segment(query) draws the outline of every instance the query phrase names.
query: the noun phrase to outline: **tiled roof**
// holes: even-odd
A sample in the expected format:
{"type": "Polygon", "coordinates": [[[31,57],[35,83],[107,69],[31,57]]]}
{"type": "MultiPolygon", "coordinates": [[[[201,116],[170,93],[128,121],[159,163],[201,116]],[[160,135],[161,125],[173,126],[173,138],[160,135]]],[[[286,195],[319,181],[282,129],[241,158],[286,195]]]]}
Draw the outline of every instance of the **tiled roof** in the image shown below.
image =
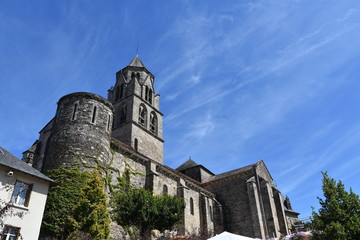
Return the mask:
{"type": "Polygon", "coordinates": [[[0,165],[7,167],[11,169],[25,173],[44,180],[51,182],[53,182],[53,180],[48,177],[34,168],[28,165],[28,164],[21,160],[16,157],[9,152],[7,150],[0,146],[0,165]]]}

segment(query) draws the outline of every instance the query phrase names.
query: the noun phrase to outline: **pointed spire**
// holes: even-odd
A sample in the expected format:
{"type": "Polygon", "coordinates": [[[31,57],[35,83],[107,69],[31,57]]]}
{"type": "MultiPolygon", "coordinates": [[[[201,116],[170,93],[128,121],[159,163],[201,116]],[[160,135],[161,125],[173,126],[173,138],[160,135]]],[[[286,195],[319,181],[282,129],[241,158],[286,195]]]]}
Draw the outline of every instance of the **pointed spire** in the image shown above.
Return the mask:
{"type": "Polygon", "coordinates": [[[140,67],[145,68],[144,64],[143,64],[138,55],[138,53],[135,58],[130,62],[128,66],[136,67],[140,67]]]}

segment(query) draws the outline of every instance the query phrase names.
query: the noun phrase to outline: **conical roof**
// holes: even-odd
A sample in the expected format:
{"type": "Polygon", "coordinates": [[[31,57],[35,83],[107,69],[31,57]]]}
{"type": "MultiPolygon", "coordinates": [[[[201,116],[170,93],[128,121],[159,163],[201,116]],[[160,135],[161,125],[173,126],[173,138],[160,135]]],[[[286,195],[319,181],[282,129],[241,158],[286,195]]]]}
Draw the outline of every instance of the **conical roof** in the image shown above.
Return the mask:
{"type": "Polygon", "coordinates": [[[145,68],[144,64],[143,64],[138,55],[136,55],[136,57],[130,62],[128,66],[136,67],[140,67],[145,68]]]}

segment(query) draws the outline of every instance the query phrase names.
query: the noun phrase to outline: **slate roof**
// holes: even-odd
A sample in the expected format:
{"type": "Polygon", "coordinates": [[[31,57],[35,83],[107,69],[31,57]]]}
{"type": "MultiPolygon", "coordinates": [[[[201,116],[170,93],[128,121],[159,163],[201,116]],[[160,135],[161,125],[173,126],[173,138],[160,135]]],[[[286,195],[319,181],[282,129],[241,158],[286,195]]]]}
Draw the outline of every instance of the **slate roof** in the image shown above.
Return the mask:
{"type": "Polygon", "coordinates": [[[128,66],[137,67],[139,67],[146,68],[138,56],[137,54],[136,57],[130,62],[128,66]]]}
{"type": "Polygon", "coordinates": [[[238,174],[244,172],[251,170],[257,163],[255,163],[241,168],[230,171],[220,174],[212,176],[208,177],[210,178],[205,179],[204,183],[206,183],[210,182],[224,178],[238,174]]]}
{"type": "Polygon", "coordinates": [[[198,164],[192,160],[190,159],[189,159],[177,168],[176,169],[177,171],[181,171],[194,167],[199,166],[199,164],[198,164]]]}
{"type": "Polygon", "coordinates": [[[7,167],[16,171],[19,171],[44,180],[49,182],[53,182],[53,180],[48,177],[18,158],[13,155],[5,149],[4,148],[0,146],[0,165],[7,167]]]}

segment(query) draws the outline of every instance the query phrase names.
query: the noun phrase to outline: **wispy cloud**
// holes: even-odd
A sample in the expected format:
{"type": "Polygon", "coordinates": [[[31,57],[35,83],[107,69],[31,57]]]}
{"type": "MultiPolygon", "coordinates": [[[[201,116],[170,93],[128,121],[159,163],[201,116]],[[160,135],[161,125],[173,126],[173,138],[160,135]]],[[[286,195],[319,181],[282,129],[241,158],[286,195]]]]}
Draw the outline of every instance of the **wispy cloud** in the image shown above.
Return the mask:
{"type": "Polygon", "coordinates": [[[212,115],[209,113],[208,113],[196,122],[190,125],[190,128],[185,135],[185,138],[194,138],[198,140],[200,140],[205,137],[209,135],[214,130],[215,126],[215,124],[212,115]]]}
{"type": "MultiPolygon", "coordinates": [[[[245,65],[237,74],[235,78],[236,85],[229,86],[223,89],[213,84],[214,93],[206,96],[195,103],[187,104],[186,107],[176,111],[176,113],[170,113],[166,120],[173,120],[189,112],[216,101],[234,92],[260,81],[264,80],[271,74],[277,73],[283,69],[292,65],[321,48],[323,48],[348,33],[354,31],[359,27],[359,23],[355,23],[347,25],[343,28],[339,28],[334,31],[328,31],[337,21],[330,21],[317,28],[316,30],[299,37],[285,46],[274,55],[269,56],[263,60],[259,61],[252,65],[245,65]]],[[[202,34],[197,31],[197,26],[205,23],[209,25],[216,26],[211,17],[196,15],[187,19],[184,24],[177,23],[183,27],[178,32],[187,34],[188,42],[192,39],[197,43],[202,44],[194,44],[193,48],[190,47],[183,55],[181,61],[186,63],[174,71],[166,70],[172,73],[162,83],[161,87],[163,87],[170,81],[178,77],[186,72],[192,73],[198,66],[212,68],[209,66],[205,66],[205,60],[229,49],[243,43],[242,41],[248,37],[248,35],[255,31],[256,27],[247,27],[245,32],[240,28],[234,28],[232,33],[225,36],[217,42],[216,46],[211,46],[211,38],[207,37],[208,32],[202,31],[202,34]],[[193,22],[195,22],[195,26],[189,25],[189,19],[193,22]]],[[[262,28],[266,24],[272,21],[259,20],[258,24],[262,24],[262,28]]],[[[175,97],[179,93],[190,89],[185,88],[176,90],[175,97]]],[[[273,12],[266,15],[267,19],[277,14],[273,12]]],[[[356,14],[353,10],[349,12],[344,15],[356,14]]],[[[194,75],[189,74],[188,82],[192,78],[194,75]]],[[[278,17],[280,22],[285,16],[278,17]]],[[[197,78],[194,78],[194,82],[197,83],[197,78]]],[[[210,64],[208,60],[206,64],[210,64]]]]}
{"type": "Polygon", "coordinates": [[[329,166],[343,154],[351,147],[357,145],[360,140],[360,124],[347,130],[344,134],[340,136],[334,141],[330,144],[317,156],[304,156],[300,159],[306,159],[306,167],[304,166],[301,171],[296,176],[296,178],[293,178],[283,189],[284,192],[290,192],[292,191],[305,182],[312,176],[317,173],[327,170],[327,166],[329,166]]]}
{"type": "Polygon", "coordinates": [[[192,85],[196,85],[200,83],[201,81],[201,76],[199,75],[193,75],[188,79],[187,83],[188,82],[192,85]]]}

